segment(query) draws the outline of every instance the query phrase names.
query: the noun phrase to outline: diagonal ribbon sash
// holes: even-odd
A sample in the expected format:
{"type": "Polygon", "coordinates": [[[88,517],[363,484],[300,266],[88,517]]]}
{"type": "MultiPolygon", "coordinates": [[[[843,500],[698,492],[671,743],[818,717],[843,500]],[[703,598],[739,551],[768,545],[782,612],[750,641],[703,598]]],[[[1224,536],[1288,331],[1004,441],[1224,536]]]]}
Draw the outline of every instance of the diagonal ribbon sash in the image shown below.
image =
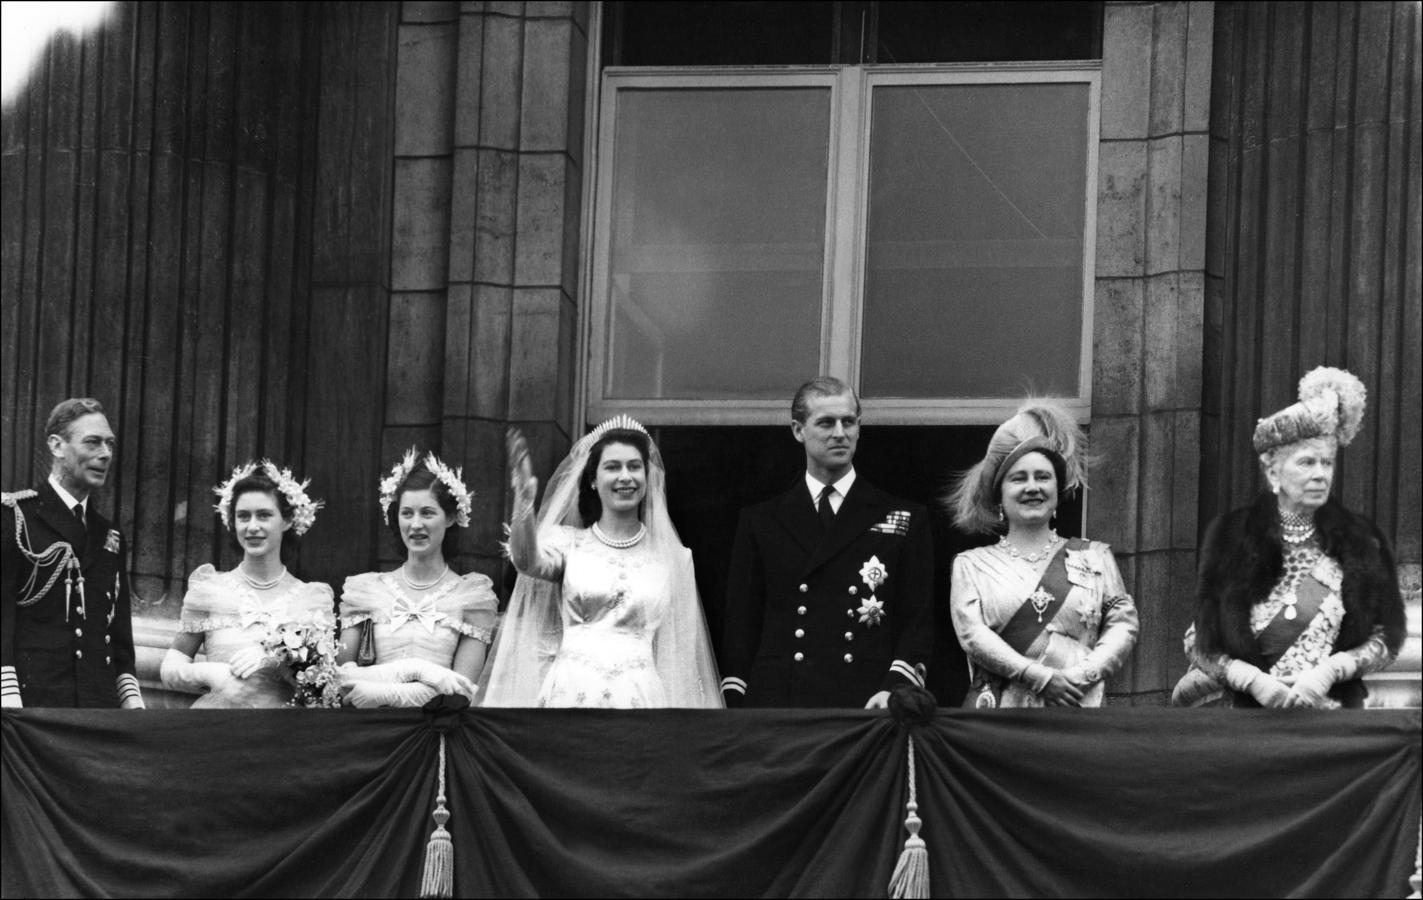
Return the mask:
{"type": "Polygon", "coordinates": [[[1076,551],[1083,550],[1087,543],[1077,538],[1070,538],[1054,556],[1042,576],[1034,594],[1045,593],[1051,600],[1040,610],[1033,605],[1031,597],[1022,604],[1001,631],[1000,635],[1008,645],[1020,654],[1025,654],[1034,641],[1060,611],[1072,586],[1066,568],[1066,553],[1069,549],[1076,551]]]}
{"type": "Polygon", "coordinates": [[[1315,617],[1330,589],[1310,574],[1303,578],[1295,590],[1297,601],[1293,608],[1296,614],[1294,618],[1286,618],[1287,606],[1282,607],[1255,639],[1263,660],[1262,670],[1269,671],[1304,632],[1315,617]]]}

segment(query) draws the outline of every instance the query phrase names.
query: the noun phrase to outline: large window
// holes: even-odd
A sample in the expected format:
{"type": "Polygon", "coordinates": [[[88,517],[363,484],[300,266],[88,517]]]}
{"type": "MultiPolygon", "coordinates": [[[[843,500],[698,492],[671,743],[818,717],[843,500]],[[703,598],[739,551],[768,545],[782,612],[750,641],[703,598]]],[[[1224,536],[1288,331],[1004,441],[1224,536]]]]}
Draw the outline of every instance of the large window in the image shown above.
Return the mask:
{"type": "Polygon", "coordinates": [[[830,373],[855,384],[875,422],[985,424],[1002,420],[1028,389],[1071,397],[1085,422],[1090,402],[1090,345],[1098,84],[1096,63],[804,67],[777,69],[605,69],[602,76],[590,316],[589,419],[627,411],[652,423],[770,424],[786,421],[786,395],[810,374],[830,373]]]}

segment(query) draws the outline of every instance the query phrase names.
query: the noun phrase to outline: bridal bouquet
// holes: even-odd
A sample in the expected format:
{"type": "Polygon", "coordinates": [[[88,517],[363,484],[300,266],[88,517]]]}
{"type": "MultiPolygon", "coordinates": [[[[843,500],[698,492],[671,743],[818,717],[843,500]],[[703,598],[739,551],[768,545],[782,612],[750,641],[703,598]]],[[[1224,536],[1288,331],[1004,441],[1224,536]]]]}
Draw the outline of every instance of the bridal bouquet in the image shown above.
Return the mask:
{"type": "Polygon", "coordinates": [[[335,708],[341,705],[337,659],[338,644],[331,629],[316,625],[288,622],[276,626],[263,641],[263,647],[267,654],[276,659],[284,675],[295,686],[295,693],[288,705],[309,708],[335,708]]]}

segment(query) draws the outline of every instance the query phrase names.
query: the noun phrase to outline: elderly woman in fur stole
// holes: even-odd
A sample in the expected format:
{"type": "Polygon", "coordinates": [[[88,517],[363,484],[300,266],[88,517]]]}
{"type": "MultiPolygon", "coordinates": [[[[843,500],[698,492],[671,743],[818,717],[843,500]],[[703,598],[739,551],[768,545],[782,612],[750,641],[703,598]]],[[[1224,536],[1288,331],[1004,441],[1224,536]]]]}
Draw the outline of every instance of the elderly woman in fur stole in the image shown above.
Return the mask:
{"type": "Polygon", "coordinates": [[[1319,367],[1300,380],[1299,402],[1258,422],[1253,441],[1271,490],[1247,507],[1229,512],[1211,524],[1201,550],[1196,615],[1185,644],[1192,666],[1177,685],[1171,702],[1177,706],[1299,707],[1326,708],[1361,707],[1366,693],[1361,677],[1389,665],[1405,637],[1405,615],[1390,546],[1375,524],[1329,499],[1337,450],[1351,442],[1362,421],[1367,391],[1357,377],[1343,370],[1319,367]]]}

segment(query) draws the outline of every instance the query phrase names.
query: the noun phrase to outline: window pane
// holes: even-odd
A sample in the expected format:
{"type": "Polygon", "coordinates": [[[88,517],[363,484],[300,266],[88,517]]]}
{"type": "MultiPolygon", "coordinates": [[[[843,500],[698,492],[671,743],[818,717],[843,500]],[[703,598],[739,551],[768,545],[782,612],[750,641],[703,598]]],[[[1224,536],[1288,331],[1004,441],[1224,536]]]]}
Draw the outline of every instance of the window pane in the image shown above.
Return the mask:
{"type": "Polygon", "coordinates": [[[1059,0],[1020,0],[1012,3],[992,2],[899,0],[874,4],[877,12],[877,63],[896,63],[1100,59],[1102,10],[1100,2],[1066,2],[1059,0]]]}
{"type": "Polygon", "coordinates": [[[607,397],[613,399],[712,399],[777,398],[819,370],[830,107],[828,87],[773,89],[621,90],[617,104],[612,198],[607,397]]]}
{"type": "Polygon", "coordinates": [[[861,385],[867,397],[1016,397],[1028,386],[1037,391],[1079,396],[1089,89],[1086,83],[997,85],[884,86],[873,89],[861,385]]]}
{"type": "Polygon", "coordinates": [[[837,4],[829,2],[732,2],[709,0],[702,2],[625,2],[606,5],[604,64],[629,66],[704,65],[824,64],[835,63],[833,38],[837,4]]]}

